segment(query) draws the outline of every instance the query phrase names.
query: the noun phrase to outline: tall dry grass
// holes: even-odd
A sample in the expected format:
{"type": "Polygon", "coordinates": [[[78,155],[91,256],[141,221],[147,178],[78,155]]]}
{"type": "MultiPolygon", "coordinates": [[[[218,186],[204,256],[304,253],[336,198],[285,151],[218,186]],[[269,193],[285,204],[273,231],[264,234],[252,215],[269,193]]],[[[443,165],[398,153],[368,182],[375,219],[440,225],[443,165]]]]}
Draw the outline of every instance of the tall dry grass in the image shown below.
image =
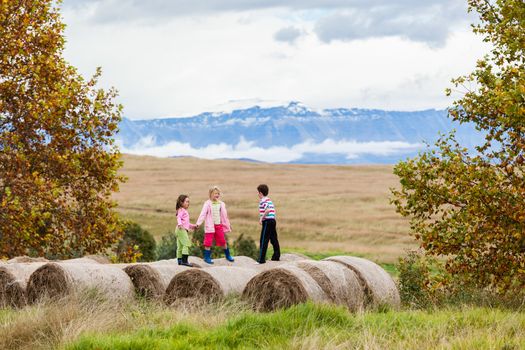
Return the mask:
{"type": "Polygon", "coordinates": [[[257,204],[258,200],[256,188],[259,183],[267,183],[270,187],[270,195],[277,207],[279,237],[284,248],[297,248],[312,252],[335,251],[359,254],[384,262],[393,262],[408,248],[413,248],[415,244],[408,234],[409,229],[408,222],[397,214],[389,202],[389,188],[397,185],[397,179],[392,173],[392,166],[352,166],[267,164],[225,160],[205,160],[190,158],[161,158],[124,155],[124,166],[121,171],[129,180],[114,197],[119,203],[120,211],[124,216],[136,221],[146,228],[157,238],[176,227],[175,202],[178,195],[184,193],[191,196],[190,214],[192,221],[196,219],[203,203],[207,199],[208,187],[217,183],[224,191],[223,198],[227,205],[233,226],[232,239],[243,233],[257,240],[259,235],[257,204]]]}
{"type": "Polygon", "coordinates": [[[311,349],[488,349],[522,349],[525,341],[525,316],[524,312],[495,308],[463,307],[423,310],[415,310],[350,313],[345,308],[324,304],[317,305],[308,303],[270,313],[256,313],[238,299],[232,298],[213,304],[190,302],[180,303],[168,308],[163,305],[139,301],[118,305],[105,301],[89,293],[63,299],[58,302],[50,302],[28,307],[22,310],[0,310],[0,349],[157,349],[185,348],[206,349],[214,348],[311,349]]]}
{"type": "Polygon", "coordinates": [[[159,329],[168,328],[175,323],[182,322],[194,323],[207,327],[214,327],[224,322],[225,318],[232,317],[242,311],[248,310],[248,306],[240,300],[229,298],[218,303],[208,304],[189,300],[174,304],[170,309],[161,303],[141,301],[127,301],[122,304],[107,300],[92,292],[81,293],[53,301],[49,300],[20,310],[10,309],[0,309],[0,349],[57,349],[77,340],[81,335],[92,334],[130,333],[144,328],[153,327],[159,329]]]}

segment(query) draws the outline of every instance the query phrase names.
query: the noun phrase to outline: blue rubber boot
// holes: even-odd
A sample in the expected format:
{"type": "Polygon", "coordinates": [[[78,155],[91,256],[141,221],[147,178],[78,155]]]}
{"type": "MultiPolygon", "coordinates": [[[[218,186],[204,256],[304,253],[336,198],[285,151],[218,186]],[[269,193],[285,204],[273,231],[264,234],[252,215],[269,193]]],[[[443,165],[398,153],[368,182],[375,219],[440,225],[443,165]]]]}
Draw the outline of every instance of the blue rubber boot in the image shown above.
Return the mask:
{"type": "Polygon", "coordinates": [[[177,258],[178,265],[182,265],[182,258],[177,258]]]}
{"type": "Polygon", "coordinates": [[[225,248],[227,249],[224,249],[224,253],[227,260],[231,262],[234,262],[234,259],[230,254],[229,248],[225,248]]]}
{"type": "Polygon", "coordinates": [[[209,264],[214,264],[211,258],[211,250],[204,250],[204,261],[209,264]]]}

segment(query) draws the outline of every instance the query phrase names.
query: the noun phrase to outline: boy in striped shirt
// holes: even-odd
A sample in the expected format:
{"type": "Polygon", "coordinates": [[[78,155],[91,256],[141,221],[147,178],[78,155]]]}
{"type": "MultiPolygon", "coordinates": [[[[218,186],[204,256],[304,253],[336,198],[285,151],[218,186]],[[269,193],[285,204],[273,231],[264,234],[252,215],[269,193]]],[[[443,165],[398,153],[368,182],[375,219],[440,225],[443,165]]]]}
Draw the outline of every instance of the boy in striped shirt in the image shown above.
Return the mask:
{"type": "Polygon", "coordinates": [[[265,184],[261,184],[257,188],[260,201],[259,204],[259,221],[262,226],[261,231],[259,256],[257,262],[261,264],[266,262],[266,254],[269,242],[271,242],[274,251],[271,260],[275,261],[279,261],[280,257],[280,250],[276,227],[276,217],[274,204],[268,196],[269,190],[268,186],[265,184]]]}

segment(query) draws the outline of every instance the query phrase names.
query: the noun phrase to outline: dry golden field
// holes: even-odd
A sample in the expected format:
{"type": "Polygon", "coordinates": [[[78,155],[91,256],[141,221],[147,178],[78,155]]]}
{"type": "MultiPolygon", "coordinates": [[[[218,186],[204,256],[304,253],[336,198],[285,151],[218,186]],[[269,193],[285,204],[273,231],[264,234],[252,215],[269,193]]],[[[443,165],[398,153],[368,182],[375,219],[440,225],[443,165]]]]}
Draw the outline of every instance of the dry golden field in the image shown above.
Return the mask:
{"type": "Polygon", "coordinates": [[[164,234],[175,227],[175,206],[177,195],[184,193],[191,197],[190,213],[192,222],[196,220],[203,202],[207,198],[209,185],[219,185],[223,191],[223,199],[226,203],[233,228],[230,239],[234,239],[242,233],[258,240],[259,234],[257,184],[266,182],[270,188],[270,195],[276,206],[280,242],[284,250],[302,250],[310,252],[342,252],[362,255],[384,263],[394,262],[406,249],[416,247],[415,241],[408,234],[409,229],[408,222],[399,215],[389,203],[389,188],[397,185],[397,179],[392,173],[392,166],[281,165],[225,160],[207,160],[188,158],[163,158],[123,155],[124,165],[121,171],[129,179],[115,196],[122,215],[137,222],[147,229],[158,239],[164,234]]]}

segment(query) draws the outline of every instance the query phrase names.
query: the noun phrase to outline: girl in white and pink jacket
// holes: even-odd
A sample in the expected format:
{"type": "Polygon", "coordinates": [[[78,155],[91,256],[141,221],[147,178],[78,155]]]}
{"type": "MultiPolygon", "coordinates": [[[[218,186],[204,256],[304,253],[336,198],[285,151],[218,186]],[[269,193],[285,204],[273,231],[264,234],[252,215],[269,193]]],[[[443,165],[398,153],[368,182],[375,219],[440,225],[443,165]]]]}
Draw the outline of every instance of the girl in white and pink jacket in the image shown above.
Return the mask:
{"type": "Polygon", "coordinates": [[[204,204],[196,224],[198,228],[203,222],[205,223],[204,248],[204,261],[209,264],[213,264],[211,257],[211,247],[214,239],[217,246],[221,246],[224,250],[224,253],[227,260],[232,262],[235,260],[231,255],[225,239],[225,233],[231,232],[231,227],[224,202],[219,200],[221,193],[220,189],[216,186],[212,186],[209,191],[209,199],[204,204]]]}

